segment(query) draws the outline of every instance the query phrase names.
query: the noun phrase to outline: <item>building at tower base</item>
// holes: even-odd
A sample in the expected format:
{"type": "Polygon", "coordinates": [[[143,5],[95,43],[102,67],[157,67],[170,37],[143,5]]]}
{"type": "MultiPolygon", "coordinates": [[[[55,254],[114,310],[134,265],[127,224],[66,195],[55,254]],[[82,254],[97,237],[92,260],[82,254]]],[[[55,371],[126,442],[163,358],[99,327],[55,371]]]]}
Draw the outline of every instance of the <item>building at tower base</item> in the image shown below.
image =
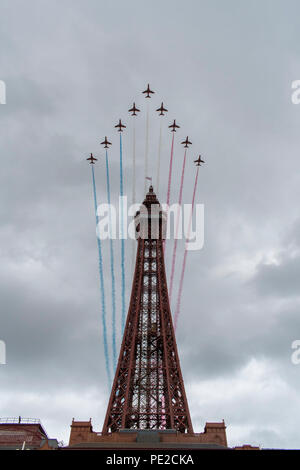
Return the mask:
{"type": "Polygon", "coordinates": [[[87,450],[92,449],[106,450],[113,449],[118,450],[149,449],[197,449],[227,449],[226,427],[224,422],[212,423],[206,423],[203,433],[182,433],[178,431],[169,429],[159,430],[122,429],[117,432],[109,433],[98,433],[93,430],[91,421],[76,421],[73,419],[71,426],[69,449],[87,450]]]}

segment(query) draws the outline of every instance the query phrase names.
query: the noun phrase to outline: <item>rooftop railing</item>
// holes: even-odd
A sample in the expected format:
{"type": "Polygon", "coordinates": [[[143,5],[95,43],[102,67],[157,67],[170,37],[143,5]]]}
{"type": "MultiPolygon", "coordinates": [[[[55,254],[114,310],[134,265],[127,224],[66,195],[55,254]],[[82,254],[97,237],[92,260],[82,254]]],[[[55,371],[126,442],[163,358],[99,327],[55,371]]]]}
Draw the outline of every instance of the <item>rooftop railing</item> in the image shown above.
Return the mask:
{"type": "Polygon", "coordinates": [[[41,421],[38,419],[32,418],[14,417],[2,417],[4,418],[0,418],[0,425],[1,423],[8,424],[41,424],[41,421]]]}

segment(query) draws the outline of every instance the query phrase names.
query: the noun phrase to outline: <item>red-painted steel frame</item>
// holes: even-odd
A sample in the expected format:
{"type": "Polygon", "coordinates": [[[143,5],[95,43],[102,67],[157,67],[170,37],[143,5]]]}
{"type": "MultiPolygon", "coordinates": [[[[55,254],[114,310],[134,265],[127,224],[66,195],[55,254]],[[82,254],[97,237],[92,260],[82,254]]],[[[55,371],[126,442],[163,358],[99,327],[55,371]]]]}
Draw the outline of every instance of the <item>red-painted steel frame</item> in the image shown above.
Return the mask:
{"type": "Polygon", "coordinates": [[[151,226],[158,221],[151,218],[151,206],[159,204],[151,186],[144,202],[148,212],[148,229],[146,238],[139,237],[137,255],[129,309],[117,367],[103,427],[103,433],[116,432],[122,429],[175,429],[180,432],[194,433],[188,407],[178,353],[170,308],[165,270],[162,229],[163,219],[161,210],[159,214],[159,238],[152,238],[151,226]]]}

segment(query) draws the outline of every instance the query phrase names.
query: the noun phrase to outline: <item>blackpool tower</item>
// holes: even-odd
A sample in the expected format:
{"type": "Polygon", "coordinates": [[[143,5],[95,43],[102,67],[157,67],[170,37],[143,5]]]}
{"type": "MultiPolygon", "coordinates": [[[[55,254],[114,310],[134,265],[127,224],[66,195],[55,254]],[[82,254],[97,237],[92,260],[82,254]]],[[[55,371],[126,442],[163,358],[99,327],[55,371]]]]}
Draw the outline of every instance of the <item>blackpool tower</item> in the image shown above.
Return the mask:
{"type": "Polygon", "coordinates": [[[166,230],[166,217],[153,190],[151,185],[143,203],[135,218],[136,235],[138,244],[131,296],[127,319],[117,367],[103,428],[103,433],[114,432],[124,429],[172,429],[184,433],[193,433],[192,425],[181,370],[170,308],[164,261],[164,241],[166,230]]]}
{"type": "Polygon", "coordinates": [[[93,430],[91,421],[72,421],[69,448],[84,449],[109,449],[162,448],[186,449],[191,448],[227,448],[226,429],[224,422],[207,422],[203,433],[194,433],[190,416],[180,364],[170,308],[164,261],[164,244],[166,232],[167,216],[161,207],[151,185],[149,191],[135,216],[135,228],[137,243],[137,254],[130,301],[117,367],[101,434],[93,430]]]}

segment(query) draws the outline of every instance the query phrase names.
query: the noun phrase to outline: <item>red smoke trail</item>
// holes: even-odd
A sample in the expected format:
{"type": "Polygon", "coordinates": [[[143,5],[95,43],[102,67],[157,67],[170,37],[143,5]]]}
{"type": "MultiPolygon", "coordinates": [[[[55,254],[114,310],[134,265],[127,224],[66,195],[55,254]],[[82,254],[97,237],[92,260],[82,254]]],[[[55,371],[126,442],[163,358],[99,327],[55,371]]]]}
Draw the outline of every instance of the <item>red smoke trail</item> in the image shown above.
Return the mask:
{"type": "Polygon", "coordinates": [[[160,120],[160,126],[159,141],[158,152],[157,169],[156,184],[156,188],[155,188],[157,196],[159,197],[160,178],[160,174],[161,156],[162,138],[162,120],[160,120]]]}
{"type": "Polygon", "coordinates": [[[174,151],[174,132],[172,138],[171,152],[169,170],[168,184],[167,195],[167,200],[166,202],[169,207],[170,197],[171,179],[172,175],[173,155],[174,151]]]}
{"type": "Polygon", "coordinates": [[[176,222],[175,235],[173,251],[172,259],[171,272],[170,280],[169,295],[169,299],[171,303],[171,300],[173,286],[175,268],[176,256],[177,248],[178,236],[179,222],[180,216],[179,212],[182,200],[183,185],[184,179],[185,168],[186,160],[186,156],[187,150],[185,150],[184,155],[182,170],[179,197],[178,205],[179,205],[176,218],[176,222]]]}
{"type": "MultiPolygon", "coordinates": [[[[179,288],[176,306],[174,322],[174,327],[176,331],[178,319],[180,311],[181,298],[182,294],[184,277],[186,264],[187,252],[187,244],[186,242],[183,261],[181,274],[179,288]]],[[[187,239],[189,239],[190,235],[192,219],[193,210],[194,206],[196,190],[197,186],[199,169],[199,165],[197,168],[194,187],[192,203],[192,205],[189,222],[188,229],[187,239]]]]}
{"type": "MultiPolygon", "coordinates": [[[[174,144],[174,134],[175,134],[174,132],[172,137],[171,152],[170,159],[169,170],[168,185],[167,194],[167,198],[166,205],[167,203],[166,216],[168,220],[168,212],[170,200],[170,191],[171,187],[172,169],[173,162],[174,144]]],[[[164,240],[163,243],[163,250],[165,250],[165,244],[166,240],[164,240]]]]}

